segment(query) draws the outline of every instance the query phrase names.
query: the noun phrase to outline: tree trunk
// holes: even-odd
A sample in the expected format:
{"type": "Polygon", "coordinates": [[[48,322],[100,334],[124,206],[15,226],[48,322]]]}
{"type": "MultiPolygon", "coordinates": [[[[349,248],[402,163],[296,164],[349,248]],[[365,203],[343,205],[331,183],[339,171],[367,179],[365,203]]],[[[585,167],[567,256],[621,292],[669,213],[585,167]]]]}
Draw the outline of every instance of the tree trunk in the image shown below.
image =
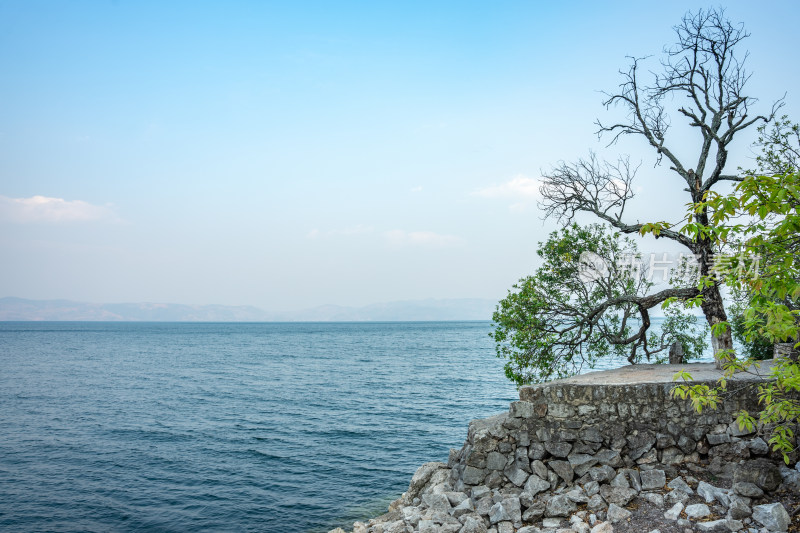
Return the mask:
{"type": "MultiPolygon", "coordinates": [[[[709,325],[713,329],[714,325],[723,322],[727,322],[727,316],[724,307],[723,301],[717,284],[707,288],[703,291],[704,295],[703,302],[701,306],[709,325]]],[[[712,345],[716,368],[721,370],[722,366],[722,360],[718,354],[723,351],[733,349],[731,330],[729,326],[725,332],[715,336],[712,330],[712,345]]]]}

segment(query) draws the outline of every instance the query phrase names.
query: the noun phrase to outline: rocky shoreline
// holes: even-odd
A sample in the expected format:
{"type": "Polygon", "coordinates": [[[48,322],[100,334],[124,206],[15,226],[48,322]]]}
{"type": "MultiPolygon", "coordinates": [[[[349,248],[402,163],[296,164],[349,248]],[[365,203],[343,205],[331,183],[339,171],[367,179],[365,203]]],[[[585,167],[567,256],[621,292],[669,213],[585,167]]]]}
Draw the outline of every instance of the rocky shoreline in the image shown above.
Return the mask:
{"type": "MultiPolygon", "coordinates": [[[[674,384],[667,380],[677,369],[662,364],[656,369],[618,369],[520,389],[520,401],[512,403],[508,413],[471,422],[467,440],[461,450],[452,450],[448,463],[427,463],[416,471],[406,492],[389,507],[389,512],[372,520],[353,524],[352,533],[604,533],[735,532],[758,533],[800,531],[792,517],[800,501],[800,472],[771,455],[766,442],[756,433],[741,429],[733,420],[737,410],[754,406],[754,388],[763,378],[741,375],[734,391],[716,411],[697,414],[686,401],[675,400],[669,393],[674,384]]],[[[707,365],[692,365],[696,374],[712,381],[707,365]]],[[[347,533],[339,527],[330,533],[347,533]]]]}

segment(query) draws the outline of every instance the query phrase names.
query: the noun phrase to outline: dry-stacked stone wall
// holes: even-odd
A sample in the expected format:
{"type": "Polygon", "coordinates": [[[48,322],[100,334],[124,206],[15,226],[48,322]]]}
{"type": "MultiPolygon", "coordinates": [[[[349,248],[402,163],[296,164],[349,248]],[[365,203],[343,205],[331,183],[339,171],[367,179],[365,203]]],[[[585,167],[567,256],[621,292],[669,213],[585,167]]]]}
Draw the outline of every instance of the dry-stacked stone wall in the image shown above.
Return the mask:
{"type": "Polygon", "coordinates": [[[694,463],[710,458],[712,470],[721,473],[732,468],[732,458],[746,459],[754,455],[765,455],[768,451],[764,440],[749,431],[741,430],[735,422],[735,414],[742,409],[756,410],[755,382],[744,382],[734,389],[718,408],[697,413],[689,401],[674,398],[671,393],[675,383],[645,383],[626,385],[554,383],[520,388],[520,401],[512,403],[508,412],[487,419],[472,421],[466,442],[460,450],[451,452],[449,464],[455,484],[462,489],[469,486],[485,485],[492,488],[510,484],[522,487],[535,467],[547,481],[569,484],[585,476],[592,467],[606,463],[612,467],[624,466],[648,469],[648,465],[694,463]]]}

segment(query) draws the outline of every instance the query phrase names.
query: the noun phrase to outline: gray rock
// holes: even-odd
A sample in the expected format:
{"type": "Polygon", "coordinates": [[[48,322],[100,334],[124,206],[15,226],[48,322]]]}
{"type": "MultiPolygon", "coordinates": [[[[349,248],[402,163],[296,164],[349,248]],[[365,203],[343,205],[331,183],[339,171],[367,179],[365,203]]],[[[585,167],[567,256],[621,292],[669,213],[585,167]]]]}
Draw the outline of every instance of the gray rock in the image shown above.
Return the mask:
{"type": "Polygon", "coordinates": [[[587,473],[591,467],[598,463],[598,460],[594,457],[588,454],[582,453],[572,453],[567,458],[575,474],[580,477],[587,473]]]}
{"type": "Polygon", "coordinates": [[[663,450],[661,454],[661,463],[669,465],[674,465],[682,463],[685,459],[684,455],[679,448],[675,447],[671,447],[663,450]]]}
{"type": "Polygon", "coordinates": [[[681,477],[677,477],[667,484],[667,486],[674,491],[680,491],[690,495],[695,493],[694,491],[681,477]]]}
{"type": "Polygon", "coordinates": [[[616,523],[621,521],[626,520],[631,517],[632,513],[629,511],[613,503],[612,502],[609,506],[607,513],[607,517],[612,523],[616,523]]]}
{"type": "Polygon", "coordinates": [[[679,449],[684,453],[689,454],[695,451],[697,445],[696,441],[685,435],[681,435],[678,440],[677,444],[679,449]]]}
{"type": "Polygon", "coordinates": [[[613,487],[609,485],[601,485],[600,490],[600,494],[609,505],[613,503],[619,506],[625,506],[636,497],[637,494],[635,490],[629,488],[613,487]]]}
{"type": "Polygon", "coordinates": [[[769,452],[769,448],[766,442],[760,437],[756,437],[747,444],[752,454],[757,455],[765,455],[769,452]]]}
{"type": "Polygon", "coordinates": [[[418,529],[419,533],[437,533],[437,527],[433,520],[420,520],[418,525],[418,529]]]}
{"type": "Polygon", "coordinates": [[[546,503],[545,516],[550,517],[564,517],[568,516],[576,510],[578,510],[574,502],[568,498],[566,494],[562,494],[551,497],[546,503]]]}
{"type": "Polygon", "coordinates": [[[553,456],[559,458],[566,458],[569,454],[572,448],[572,444],[565,442],[550,441],[544,444],[545,450],[553,456]]]}
{"type": "Polygon", "coordinates": [[[507,461],[506,456],[498,452],[495,451],[488,454],[486,462],[486,467],[491,470],[502,470],[506,467],[507,461]]]}
{"type": "Polygon", "coordinates": [[[587,504],[587,508],[592,511],[599,511],[607,509],[607,504],[600,494],[593,494],[589,499],[587,504]]]}
{"type": "Polygon", "coordinates": [[[684,510],[688,518],[692,520],[695,520],[709,516],[711,514],[711,510],[709,508],[706,504],[694,504],[686,507],[684,510]]]}
{"type": "Polygon", "coordinates": [[[683,511],[684,507],[683,503],[679,502],[674,505],[674,506],[664,513],[664,519],[676,521],[680,517],[680,513],[683,511]]]}
{"type": "Polygon", "coordinates": [[[492,506],[489,512],[489,518],[491,523],[495,524],[501,521],[511,521],[511,516],[506,508],[503,504],[503,502],[498,502],[492,506]]]}
{"type": "Polygon", "coordinates": [[[623,470],[628,478],[631,487],[639,493],[642,489],[642,484],[640,470],[630,469],[631,468],[623,470]]]}
{"type": "Polygon", "coordinates": [[[663,495],[659,493],[655,492],[644,492],[639,495],[639,497],[658,507],[663,507],[665,504],[665,500],[663,495]]]}
{"type": "Polygon", "coordinates": [[[526,526],[517,530],[517,533],[542,533],[540,529],[538,527],[532,526],[526,526]]]}
{"type": "Polygon", "coordinates": [[[510,497],[503,500],[502,504],[510,516],[510,521],[517,525],[521,525],[521,506],[519,498],[515,497],[510,497]]]}
{"type": "Polygon", "coordinates": [[[515,462],[505,469],[504,473],[509,480],[516,486],[521,486],[525,483],[528,478],[529,474],[519,467],[517,462],[515,462]]]}
{"type": "Polygon", "coordinates": [[[571,483],[574,477],[574,472],[569,462],[565,461],[558,460],[554,461],[550,461],[548,465],[555,473],[567,483],[571,483]]]}
{"type": "Polygon", "coordinates": [[[451,505],[447,496],[443,493],[428,493],[421,496],[425,506],[433,512],[439,512],[450,513],[451,505]]]}
{"type": "Polygon", "coordinates": [[[524,491],[531,494],[533,496],[540,493],[550,489],[550,483],[542,479],[536,475],[532,473],[528,478],[524,486],[524,491]]]}
{"type": "Polygon", "coordinates": [[[727,532],[731,531],[728,526],[728,520],[722,519],[713,521],[705,522],[698,522],[695,526],[699,532],[714,533],[720,533],[727,532]]]}
{"type": "Polygon", "coordinates": [[[675,503],[680,502],[685,504],[689,499],[690,495],[683,491],[679,490],[674,490],[666,494],[665,499],[667,504],[671,505],[675,503]]]}
{"type": "Polygon", "coordinates": [[[708,442],[710,446],[715,446],[721,444],[728,443],[731,441],[730,436],[726,433],[722,433],[720,434],[708,434],[706,437],[708,442]]]}
{"type": "Polygon", "coordinates": [[[769,504],[754,506],[753,511],[752,518],[770,531],[787,531],[791,518],[781,503],[769,504]]]}
{"type": "Polygon", "coordinates": [[[740,520],[746,518],[752,514],[752,511],[749,505],[740,497],[735,496],[731,498],[730,505],[728,511],[728,515],[733,519],[740,520]]]}
{"type": "Polygon", "coordinates": [[[623,465],[622,459],[620,455],[617,451],[604,449],[597,452],[593,457],[602,465],[609,466],[613,468],[617,468],[623,465]]]}
{"type": "Polygon", "coordinates": [[[599,522],[592,528],[590,533],[613,533],[613,525],[609,522],[599,522]]]}
{"type": "Polygon", "coordinates": [[[630,484],[627,477],[624,472],[620,471],[610,482],[609,484],[614,487],[631,488],[630,484]]]}
{"type": "Polygon", "coordinates": [[[569,499],[578,504],[584,503],[588,503],[589,498],[582,489],[576,488],[566,493],[566,495],[569,499]]]}
{"type": "Polygon", "coordinates": [[[487,495],[476,502],[475,507],[476,513],[482,516],[488,516],[492,507],[495,503],[491,496],[487,495]]]}
{"type": "Polygon", "coordinates": [[[548,477],[548,470],[546,465],[540,460],[535,460],[531,462],[531,468],[534,474],[535,474],[544,480],[548,477]]]}
{"type": "Polygon", "coordinates": [[[589,469],[588,474],[590,475],[591,479],[600,483],[608,482],[616,476],[615,469],[607,465],[602,465],[598,467],[593,467],[589,469]]]}
{"type": "Polygon", "coordinates": [[[651,490],[663,488],[666,483],[666,476],[664,470],[645,470],[640,472],[641,484],[641,490],[651,490]]]}
{"type": "Polygon", "coordinates": [[[535,404],[525,401],[515,401],[510,403],[509,416],[515,418],[530,418],[534,417],[535,413],[535,404]]]}
{"type": "Polygon", "coordinates": [[[744,525],[742,521],[728,518],[729,519],[725,519],[726,525],[729,531],[734,532],[740,531],[744,529],[744,525]]]}
{"type": "Polygon", "coordinates": [[[480,469],[470,466],[466,466],[462,478],[463,482],[468,485],[478,485],[482,483],[486,477],[486,470],[480,469]]]}
{"type": "Polygon", "coordinates": [[[599,493],[600,485],[597,481],[590,481],[584,484],[584,489],[585,493],[590,497],[594,495],[599,493]]]}
{"type": "Polygon", "coordinates": [[[469,499],[469,497],[466,493],[460,492],[456,492],[450,491],[452,492],[444,492],[450,503],[453,507],[457,506],[465,500],[469,499]]]}
{"type": "Polygon", "coordinates": [[[501,522],[497,524],[497,533],[514,533],[514,527],[512,523],[510,522],[501,522]]]}
{"type": "Polygon", "coordinates": [[[558,528],[561,523],[561,519],[557,518],[548,518],[544,519],[542,524],[544,528],[548,529],[553,528],[558,528]]]}
{"type": "Polygon", "coordinates": [[[471,498],[475,501],[479,500],[487,495],[491,495],[491,490],[487,487],[483,485],[472,487],[471,492],[470,490],[471,498]]]}
{"type": "Polygon", "coordinates": [[[710,484],[704,481],[700,481],[697,488],[697,494],[704,499],[706,503],[710,503],[716,501],[716,494],[723,489],[721,489],[710,484]]]}
{"type": "Polygon", "coordinates": [[[452,509],[451,513],[455,518],[459,518],[464,515],[476,511],[470,499],[462,501],[462,502],[452,509]]]}
{"type": "Polygon", "coordinates": [[[533,461],[540,460],[544,458],[546,454],[543,444],[536,442],[534,442],[529,445],[528,450],[528,457],[533,461]]]}
{"type": "Polygon", "coordinates": [[[783,484],[787,489],[792,490],[796,492],[800,492],[800,472],[789,468],[782,464],[779,467],[780,473],[783,480],[783,484]]]}
{"type": "Polygon", "coordinates": [[[459,531],[459,533],[487,533],[487,528],[483,520],[480,520],[473,517],[467,517],[459,531]]]}
{"type": "Polygon", "coordinates": [[[545,510],[545,502],[541,501],[535,501],[532,505],[528,507],[524,514],[522,516],[522,520],[525,522],[534,522],[538,521],[543,517],[545,510]]]}
{"type": "Polygon", "coordinates": [[[753,483],[763,490],[768,492],[773,491],[778,488],[782,480],[778,467],[768,459],[762,458],[752,460],[747,461],[743,464],[737,466],[733,475],[733,483],[748,482],[753,483]]]}
{"type": "Polygon", "coordinates": [[[732,487],[735,492],[740,495],[750,498],[758,498],[764,495],[763,490],[753,483],[747,482],[736,482],[732,487]]]}

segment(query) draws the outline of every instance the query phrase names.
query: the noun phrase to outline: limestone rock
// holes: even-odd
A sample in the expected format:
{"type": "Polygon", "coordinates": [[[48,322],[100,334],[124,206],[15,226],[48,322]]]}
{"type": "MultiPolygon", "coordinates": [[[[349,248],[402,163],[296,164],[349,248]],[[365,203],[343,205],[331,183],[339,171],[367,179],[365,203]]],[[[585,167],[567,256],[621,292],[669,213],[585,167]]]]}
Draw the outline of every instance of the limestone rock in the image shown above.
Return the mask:
{"type": "Polygon", "coordinates": [[[689,495],[694,494],[694,490],[680,477],[677,477],[667,484],[667,486],[674,491],[679,491],[684,492],[689,495]]]}
{"type": "Polygon", "coordinates": [[[738,494],[750,498],[758,498],[764,495],[764,491],[755,484],[753,483],[740,481],[734,484],[732,488],[738,494]]]}
{"type": "Polygon", "coordinates": [[[674,506],[664,513],[664,518],[668,520],[677,520],[679,517],[681,512],[683,511],[684,507],[683,503],[679,502],[674,505],[674,506]]]}
{"type": "Polygon", "coordinates": [[[592,528],[590,533],[613,533],[614,529],[613,530],[613,525],[609,522],[599,522],[592,528]]]}
{"type": "Polygon", "coordinates": [[[459,533],[487,533],[487,528],[483,520],[478,519],[471,517],[467,517],[459,531],[459,533]]]}
{"type": "Polygon", "coordinates": [[[621,521],[626,520],[631,517],[632,513],[629,511],[613,503],[612,502],[609,506],[607,513],[608,521],[609,519],[612,523],[616,523],[621,521]]]}
{"type": "Polygon", "coordinates": [[[640,472],[641,484],[641,490],[651,490],[663,488],[666,483],[666,476],[664,470],[647,470],[640,472]]]}
{"type": "Polygon", "coordinates": [[[574,477],[574,472],[569,462],[560,460],[550,461],[548,465],[557,475],[567,483],[571,483],[574,477]]]}
{"type": "Polygon", "coordinates": [[[684,510],[687,516],[691,520],[696,520],[700,518],[704,518],[710,515],[711,511],[706,504],[694,504],[686,507],[684,510]]]}
{"type": "Polygon", "coordinates": [[[524,486],[524,491],[531,494],[533,496],[550,489],[550,483],[542,479],[536,475],[532,473],[528,478],[524,486]]]}
{"type": "Polygon", "coordinates": [[[602,497],[609,505],[613,503],[619,506],[625,506],[638,495],[635,490],[629,488],[613,487],[609,485],[601,485],[600,490],[600,494],[602,497]]]}
{"type": "Polygon", "coordinates": [[[698,522],[695,526],[699,532],[708,533],[727,533],[731,531],[738,531],[735,529],[733,530],[729,529],[728,520],[722,519],[713,521],[705,522],[698,522]]]}
{"type": "Polygon", "coordinates": [[[568,498],[566,494],[562,494],[551,497],[546,503],[545,516],[550,517],[564,517],[568,516],[576,510],[577,508],[574,502],[568,498]]]}
{"type": "Polygon", "coordinates": [[[778,488],[782,480],[778,467],[770,461],[764,458],[751,460],[737,466],[733,476],[733,483],[744,482],[748,482],[753,483],[763,490],[768,492],[773,491],[778,488]]]}
{"type": "Polygon", "coordinates": [[[770,531],[787,531],[790,522],[790,518],[787,512],[781,503],[769,504],[754,506],[753,511],[752,518],[770,531]]]}

